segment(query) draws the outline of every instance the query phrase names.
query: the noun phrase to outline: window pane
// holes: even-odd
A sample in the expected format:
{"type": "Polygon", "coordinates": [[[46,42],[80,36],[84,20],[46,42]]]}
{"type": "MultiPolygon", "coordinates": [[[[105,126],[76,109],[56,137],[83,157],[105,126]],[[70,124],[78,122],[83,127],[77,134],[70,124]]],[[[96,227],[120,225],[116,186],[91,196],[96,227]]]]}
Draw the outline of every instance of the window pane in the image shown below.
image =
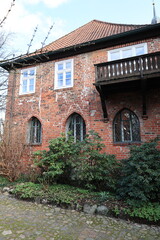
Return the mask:
{"type": "Polygon", "coordinates": [[[126,141],[131,141],[132,139],[131,138],[130,125],[130,121],[123,121],[123,125],[122,129],[123,133],[122,131],[123,137],[123,139],[121,140],[126,141]]]}
{"type": "Polygon", "coordinates": [[[121,142],[122,141],[121,132],[121,121],[120,114],[118,114],[116,118],[116,120],[114,124],[114,131],[115,139],[113,139],[117,142],[121,142]]]}
{"type": "Polygon", "coordinates": [[[142,46],[140,47],[136,47],[136,56],[144,54],[144,47],[142,46]]]}
{"type": "Polygon", "coordinates": [[[30,85],[34,85],[34,79],[30,79],[29,81],[30,85]]]}
{"type": "Polygon", "coordinates": [[[66,72],[66,83],[67,87],[69,85],[71,85],[71,72],[66,72]]]}
{"type": "Polygon", "coordinates": [[[112,52],[110,55],[110,60],[112,61],[120,59],[120,51],[115,51],[117,52],[112,52]]]}
{"type": "Polygon", "coordinates": [[[27,91],[27,80],[23,80],[22,87],[22,93],[26,93],[27,91]]]}
{"type": "Polygon", "coordinates": [[[28,72],[26,71],[23,72],[23,77],[27,77],[28,76],[28,72]]]}
{"type": "Polygon", "coordinates": [[[27,80],[23,80],[23,86],[27,86],[27,80]]]}
{"type": "Polygon", "coordinates": [[[63,64],[58,64],[58,71],[63,70],[63,64]]]}
{"type": "Polygon", "coordinates": [[[127,58],[132,57],[132,49],[125,49],[127,50],[123,50],[122,53],[122,58],[127,58]]]}
{"type": "Polygon", "coordinates": [[[122,120],[128,120],[129,122],[130,118],[130,112],[128,110],[124,110],[126,111],[123,111],[121,115],[122,115],[122,120]]]}
{"type": "Polygon", "coordinates": [[[66,68],[69,69],[71,68],[71,62],[66,62],[66,68]]]}
{"type": "Polygon", "coordinates": [[[63,73],[59,73],[58,76],[58,80],[63,80],[63,73]]]}
{"type": "Polygon", "coordinates": [[[34,70],[30,70],[30,74],[29,72],[30,76],[32,76],[36,73],[35,72],[34,70]]]}
{"type": "Polygon", "coordinates": [[[34,90],[34,79],[30,79],[29,82],[29,92],[33,92],[34,90]]]}
{"type": "Polygon", "coordinates": [[[63,85],[63,73],[59,73],[61,74],[58,74],[58,87],[62,87],[63,85]]]}
{"type": "Polygon", "coordinates": [[[133,141],[140,141],[140,130],[138,118],[134,115],[132,115],[132,133],[133,141]]]}
{"type": "Polygon", "coordinates": [[[26,93],[27,91],[27,86],[23,86],[22,89],[22,93],[26,93]]]}

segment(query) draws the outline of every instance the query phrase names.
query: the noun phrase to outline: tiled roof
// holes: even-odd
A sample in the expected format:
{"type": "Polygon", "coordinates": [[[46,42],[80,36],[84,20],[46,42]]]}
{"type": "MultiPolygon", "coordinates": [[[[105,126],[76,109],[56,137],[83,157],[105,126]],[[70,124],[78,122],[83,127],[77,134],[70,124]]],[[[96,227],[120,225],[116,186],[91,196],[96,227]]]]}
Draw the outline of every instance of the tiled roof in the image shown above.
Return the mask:
{"type": "Polygon", "coordinates": [[[51,43],[43,48],[43,51],[54,51],[60,49],[69,47],[91,41],[95,40],[109,36],[132,30],[146,26],[147,25],[135,25],[123,24],[119,24],[104,22],[96,20],[94,20],[82,26],[66,35],[51,43]]]}

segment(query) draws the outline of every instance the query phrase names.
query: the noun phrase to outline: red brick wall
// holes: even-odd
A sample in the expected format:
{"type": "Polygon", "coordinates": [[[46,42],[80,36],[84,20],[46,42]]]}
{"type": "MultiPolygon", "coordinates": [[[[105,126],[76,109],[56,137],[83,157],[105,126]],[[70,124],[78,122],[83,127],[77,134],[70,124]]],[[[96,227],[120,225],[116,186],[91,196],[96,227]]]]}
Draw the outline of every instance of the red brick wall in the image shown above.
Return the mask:
{"type": "MultiPolygon", "coordinates": [[[[109,122],[103,122],[103,115],[99,95],[93,84],[95,81],[95,73],[94,64],[108,61],[107,60],[107,49],[104,49],[93,52],[79,55],[73,57],[74,61],[74,87],[61,90],[54,90],[54,69],[55,65],[54,61],[37,65],[36,86],[36,92],[33,94],[23,95],[19,95],[20,75],[20,69],[10,74],[7,109],[6,114],[6,119],[12,124],[12,130],[23,132],[26,136],[27,132],[28,120],[33,116],[37,117],[42,122],[42,145],[33,147],[33,149],[45,149],[48,145],[48,141],[53,138],[58,137],[60,133],[65,132],[67,118],[74,112],[79,113],[85,120],[87,132],[92,129],[99,133],[104,140],[105,146],[106,144],[105,150],[107,153],[116,154],[119,159],[128,157],[129,147],[125,145],[115,145],[113,142],[112,126],[114,117],[118,111],[124,108],[128,108],[134,112],[138,117],[140,122],[141,138],[142,141],[147,141],[154,138],[158,135],[160,135],[160,106],[159,89],[152,90],[148,93],[147,102],[148,120],[142,120],[142,99],[140,91],[109,95],[107,101],[107,106],[109,117],[109,122]]],[[[149,52],[154,52],[160,50],[160,39],[152,39],[147,40],[149,52]]],[[[139,41],[134,44],[140,43],[139,41]]]]}

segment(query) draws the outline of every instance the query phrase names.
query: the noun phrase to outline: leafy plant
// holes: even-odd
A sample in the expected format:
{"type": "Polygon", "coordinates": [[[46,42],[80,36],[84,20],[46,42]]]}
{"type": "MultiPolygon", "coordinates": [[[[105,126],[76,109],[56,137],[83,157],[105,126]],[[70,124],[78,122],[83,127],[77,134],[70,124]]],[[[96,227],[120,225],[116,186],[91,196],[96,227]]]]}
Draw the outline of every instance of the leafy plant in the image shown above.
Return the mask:
{"type": "Polygon", "coordinates": [[[145,219],[149,221],[153,221],[155,222],[160,220],[160,204],[158,203],[149,203],[145,204],[145,205],[141,207],[137,207],[129,208],[124,209],[124,213],[130,216],[131,217],[136,217],[145,219]]]}
{"type": "Polygon", "coordinates": [[[109,192],[102,191],[104,192],[100,192],[98,197],[100,202],[103,202],[108,200],[112,197],[111,196],[109,192]]]}
{"type": "Polygon", "coordinates": [[[75,162],[72,162],[73,169],[72,174],[72,180],[73,180],[80,183],[80,185],[91,189],[105,190],[109,189],[110,190],[114,190],[115,188],[116,183],[118,174],[119,164],[116,159],[114,155],[107,155],[106,153],[102,153],[101,150],[103,149],[104,145],[102,142],[102,140],[98,134],[93,131],[89,131],[89,135],[87,135],[84,141],[79,143],[80,149],[80,153],[75,162]]]}
{"type": "Polygon", "coordinates": [[[24,199],[35,199],[35,197],[40,196],[42,197],[43,195],[43,190],[41,185],[39,184],[35,184],[31,182],[29,182],[25,183],[17,184],[13,191],[13,195],[14,194],[18,197],[24,199]]]}
{"type": "Polygon", "coordinates": [[[76,150],[74,147],[74,142],[73,137],[69,136],[66,140],[66,136],[63,134],[62,136],[55,139],[52,139],[49,143],[49,151],[41,151],[37,152],[34,154],[35,158],[34,160],[36,165],[41,169],[42,176],[41,177],[41,182],[43,181],[47,183],[51,183],[56,182],[59,178],[60,176],[64,178],[68,178],[69,175],[71,170],[70,159],[76,157],[76,150]]]}
{"type": "Polygon", "coordinates": [[[129,159],[122,161],[122,176],[119,183],[118,191],[118,195],[123,199],[130,201],[130,204],[136,205],[137,201],[146,202],[152,201],[157,201],[160,197],[160,151],[156,148],[157,144],[155,140],[154,142],[145,143],[140,146],[136,146],[132,147],[130,151],[130,155],[129,159]]]}
{"type": "Polygon", "coordinates": [[[44,188],[43,185],[29,182],[28,183],[24,183],[22,184],[16,185],[13,191],[13,194],[18,197],[22,199],[26,199],[35,200],[38,196],[39,201],[41,201],[44,199],[46,199],[48,203],[52,203],[52,204],[69,206],[77,204],[82,201],[89,199],[90,199],[97,194],[93,193],[86,190],[67,185],[55,184],[44,188]]]}
{"type": "Polygon", "coordinates": [[[48,183],[52,183],[57,181],[63,183],[71,183],[77,186],[83,187],[94,190],[96,189],[103,190],[110,189],[114,190],[118,174],[117,173],[119,165],[114,155],[108,155],[101,152],[104,146],[101,139],[98,134],[91,130],[82,143],[78,140],[75,144],[73,137],[71,136],[66,137],[64,134],[61,137],[51,140],[49,146],[49,151],[38,152],[35,154],[36,158],[35,161],[37,165],[41,168],[42,174],[41,180],[48,183]]]}

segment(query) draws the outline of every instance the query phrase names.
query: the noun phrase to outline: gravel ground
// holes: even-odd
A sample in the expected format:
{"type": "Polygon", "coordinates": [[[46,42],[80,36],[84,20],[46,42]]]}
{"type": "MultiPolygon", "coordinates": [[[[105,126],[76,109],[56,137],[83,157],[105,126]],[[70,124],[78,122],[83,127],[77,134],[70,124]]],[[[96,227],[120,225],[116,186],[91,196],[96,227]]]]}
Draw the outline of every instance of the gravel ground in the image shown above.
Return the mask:
{"type": "Polygon", "coordinates": [[[33,240],[160,240],[160,227],[150,226],[137,224],[129,222],[123,220],[119,220],[112,218],[94,215],[89,215],[82,212],[78,212],[71,210],[66,210],[51,206],[44,205],[28,202],[22,201],[0,194],[0,240],[20,240],[24,239],[33,240]]]}

